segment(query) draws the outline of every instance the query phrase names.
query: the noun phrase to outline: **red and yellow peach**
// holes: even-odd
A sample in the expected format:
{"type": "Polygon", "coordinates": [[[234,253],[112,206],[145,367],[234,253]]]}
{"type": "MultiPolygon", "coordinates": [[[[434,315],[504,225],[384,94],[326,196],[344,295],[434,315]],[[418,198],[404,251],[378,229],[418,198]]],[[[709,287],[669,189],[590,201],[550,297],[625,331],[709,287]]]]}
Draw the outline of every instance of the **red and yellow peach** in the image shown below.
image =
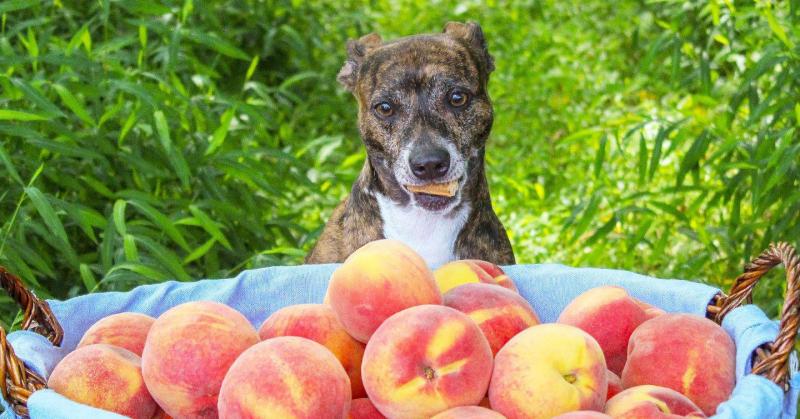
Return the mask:
{"type": "Polygon", "coordinates": [[[321,418],[344,419],[350,409],[351,396],[349,378],[337,358],[323,346],[309,339],[292,336],[283,336],[266,340],[253,346],[242,353],[231,366],[222,383],[219,393],[218,407],[220,419],[233,418],[286,418],[309,419],[321,418]]]}
{"type": "Polygon", "coordinates": [[[478,404],[485,396],[492,370],[492,354],[488,343],[478,327],[468,316],[452,308],[434,305],[421,305],[404,310],[390,317],[380,326],[367,344],[362,366],[362,378],[369,397],[381,413],[390,418],[427,418],[453,407],[478,404]]]}
{"type": "Polygon", "coordinates": [[[54,369],[47,383],[49,388],[76,402],[128,416],[135,419],[149,419],[156,413],[157,405],[146,388],[141,371],[141,360],[137,355],[125,349],[106,344],[94,344],[81,347],[64,357],[54,369]]]}
{"type": "Polygon", "coordinates": [[[504,272],[499,266],[486,261],[471,259],[450,262],[440,267],[434,271],[436,282],[441,292],[445,293],[458,286],[470,283],[486,283],[495,285],[499,285],[512,291],[517,292],[517,288],[513,281],[504,272]]]}
{"type": "Polygon", "coordinates": [[[621,373],[626,361],[628,341],[630,336],[637,327],[647,319],[644,311],[639,305],[623,288],[614,286],[603,286],[588,290],[571,301],[564,309],[558,319],[558,323],[567,324],[580,328],[592,336],[600,345],[603,350],[608,369],[617,374],[621,373]]]}
{"type": "Polygon", "coordinates": [[[172,308],[157,318],[150,330],[142,355],[142,371],[145,382],[153,397],[168,415],[175,417],[215,418],[217,414],[217,397],[222,381],[230,366],[242,352],[259,341],[257,332],[244,316],[230,307],[214,302],[202,301],[182,304],[172,308]]]}
{"type": "Polygon", "coordinates": [[[425,304],[441,304],[441,295],[437,287],[432,273],[423,259],[408,246],[399,241],[386,239],[371,242],[352,253],[332,275],[327,293],[330,304],[346,331],[358,341],[366,343],[377,328],[390,316],[409,307],[425,304]]]}
{"type": "Polygon", "coordinates": [[[628,348],[628,360],[621,375],[623,387],[627,388],[648,384],[670,388],[688,397],[708,415],[713,415],[718,404],[728,399],[735,384],[735,346],[729,335],[718,325],[710,320],[695,315],[670,313],[658,316],[643,323],[631,336],[628,348]]]}
{"type": "Polygon", "coordinates": [[[469,283],[452,289],[443,296],[444,305],[458,310],[468,315],[480,328],[490,345],[493,354],[496,354],[507,341],[526,328],[539,324],[538,316],[528,302],[517,293],[504,288],[483,283],[469,283]]]}
{"type": "Polygon", "coordinates": [[[155,319],[149,316],[137,313],[126,312],[111,315],[101,319],[90,327],[84,334],[77,347],[85,346],[98,343],[103,343],[108,344],[126,349],[132,352],[138,356],[141,356],[147,335],[155,319]]]}
{"type": "Polygon", "coordinates": [[[259,336],[263,340],[281,336],[295,336],[310,339],[324,346],[333,353],[342,364],[350,379],[352,395],[357,398],[366,396],[361,379],[361,364],[365,346],[348,335],[330,306],[319,304],[302,304],[286,307],[275,312],[263,323],[259,330],[259,336]]]}
{"type": "Polygon", "coordinates": [[[510,419],[525,418],[548,418],[574,410],[600,410],[605,403],[607,388],[606,364],[600,346],[589,334],[573,326],[554,323],[533,326],[516,335],[497,353],[489,391],[489,396],[492,408],[510,419]]]}

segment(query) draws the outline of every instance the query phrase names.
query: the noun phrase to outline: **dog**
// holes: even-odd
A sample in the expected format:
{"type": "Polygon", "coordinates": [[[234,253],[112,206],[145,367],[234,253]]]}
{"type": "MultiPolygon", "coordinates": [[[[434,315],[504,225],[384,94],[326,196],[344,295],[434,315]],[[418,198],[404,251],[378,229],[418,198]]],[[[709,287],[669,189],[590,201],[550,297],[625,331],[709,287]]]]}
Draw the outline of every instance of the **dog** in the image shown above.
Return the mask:
{"type": "Polygon", "coordinates": [[[347,42],[348,57],[336,79],[353,94],[358,104],[358,126],[367,154],[366,161],[349,195],[333,212],[318,241],[306,258],[307,264],[342,262],[354,251],[369,242],[385,238],[399,240],[410,246],[433,268],[456,259],[481,259],[497,264],[513,264],[515,259],[506,231],[493,210],[485,172],[485,147],[493,122],[493,110],[487,90],[488,77],[494,68],[493,57],[489,54],[482,28],[476,23],[447,23],[442,33],[417,35],[385,42],[375,33],[347,42]]]}

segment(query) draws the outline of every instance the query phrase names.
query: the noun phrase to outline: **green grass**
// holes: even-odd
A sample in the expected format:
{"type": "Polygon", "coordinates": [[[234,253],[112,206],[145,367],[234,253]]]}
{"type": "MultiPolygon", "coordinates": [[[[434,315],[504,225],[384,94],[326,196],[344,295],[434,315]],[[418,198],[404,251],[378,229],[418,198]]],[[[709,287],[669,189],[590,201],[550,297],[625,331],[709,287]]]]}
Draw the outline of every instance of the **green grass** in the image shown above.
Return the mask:
{"type": "MultiPolygon", "coordinates": [[[[444,2],[398,1],[349,2],[249,1],[59,1],[13,0],[0,3],[0,261],[19,276],[40,296],[62,298],[162,281],[232,276],[242,269],[278,264],[300,264],[336,203],[346,194],[364,159],[356,129],[356,103],[335,82],[348,39],[376,30],[386,38],[440,30],[448,20],[480,21],[498,66],[489,83],[496,117],[487,155],[493,199],[521,263],[549,262],[628,269],[656,276],[692,279],[727,287],[745,263],[776,239],[800,244],[800,1],[595,1],[444,2]]],[[[757,302],[775,316],[782,300],[783,274],[773,274],[759,290],[757,302]]],[[[14,307],[5,296],[0,301],[2,319],[13,319],[14,307]]]]}

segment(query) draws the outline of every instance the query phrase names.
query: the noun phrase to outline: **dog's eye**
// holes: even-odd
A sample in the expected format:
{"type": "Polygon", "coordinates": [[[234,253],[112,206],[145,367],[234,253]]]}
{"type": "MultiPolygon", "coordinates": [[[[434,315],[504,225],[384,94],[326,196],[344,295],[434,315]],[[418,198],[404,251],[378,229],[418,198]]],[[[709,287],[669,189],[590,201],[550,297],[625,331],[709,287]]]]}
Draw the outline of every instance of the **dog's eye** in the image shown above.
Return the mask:
{"type": "Polygon", "coordinates": [[[389,117],[393,115],[394,111],[393,107],[387,102],[381,102],[374,107],[375,110],[380,116],[385,117],[389,117]]]}
{"type": "Polygon", "coordinates": [[[453,91],[450,95],[449,100],[449,104],[454,107],[461,107],[465,105],[468,101],[468,94],[460,91],[453,91]]]}

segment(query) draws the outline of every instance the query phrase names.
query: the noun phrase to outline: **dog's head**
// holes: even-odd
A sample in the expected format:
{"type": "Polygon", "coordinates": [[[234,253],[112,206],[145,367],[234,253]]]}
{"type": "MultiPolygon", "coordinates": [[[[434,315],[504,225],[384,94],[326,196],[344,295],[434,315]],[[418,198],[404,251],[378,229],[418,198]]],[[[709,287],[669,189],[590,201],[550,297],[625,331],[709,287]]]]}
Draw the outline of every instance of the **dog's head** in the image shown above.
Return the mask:
{"type": "Polygon", "coordinates": [[[482,161],[482,153],[493,122],[492,106],[486,89],[489,76],[494,67],[480,25],[473,23],[452,23],[447,23],[442,34],[412,36],[384,43],[376,33],[348,42],[348,58],[338,77],[339,82],[356,96],[359,106],[359,128],[371,164],[380,179],[386,195],[398,203],[416,205],[429,211],[446,212],[458,205],[462,198],[462,188],[468,181],[469,163],[482,161]],[[454,193],[451,197],[424,193],[431,184],[447,187],[454,193]]]}

